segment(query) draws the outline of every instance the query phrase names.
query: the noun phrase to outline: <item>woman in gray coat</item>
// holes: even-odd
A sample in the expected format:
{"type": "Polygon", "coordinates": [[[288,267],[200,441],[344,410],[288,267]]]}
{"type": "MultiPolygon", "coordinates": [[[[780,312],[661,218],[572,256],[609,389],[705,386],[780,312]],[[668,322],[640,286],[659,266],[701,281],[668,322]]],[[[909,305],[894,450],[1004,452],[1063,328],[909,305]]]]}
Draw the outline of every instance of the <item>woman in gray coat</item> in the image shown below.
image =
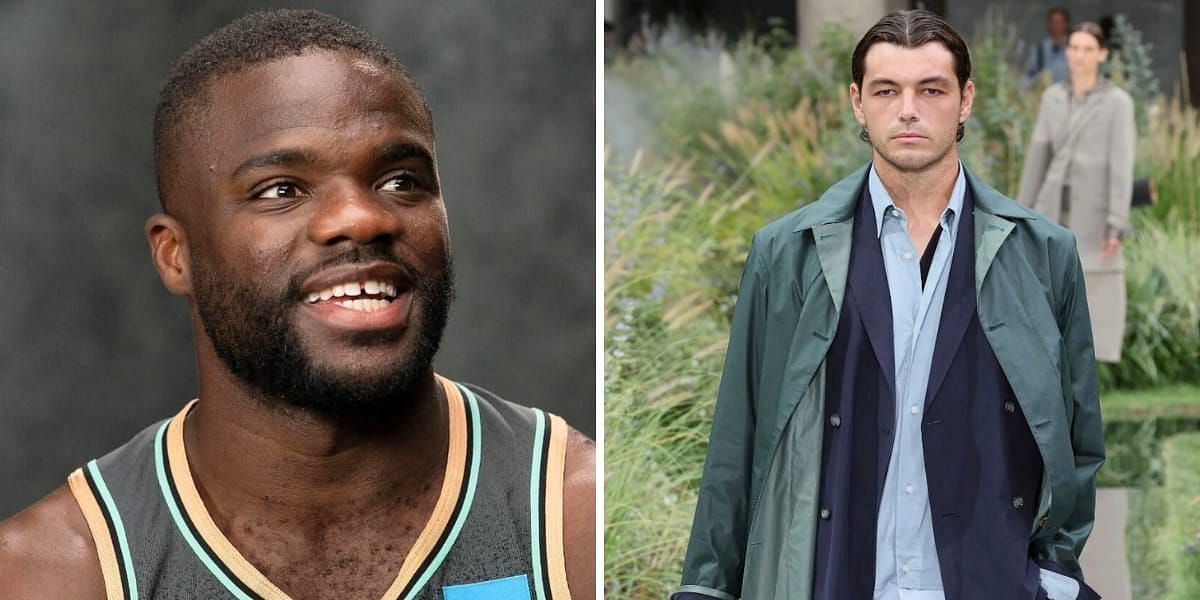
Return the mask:
{"type": "Polygon", "coordinates": [[[1098,72],[1107,55],[1101,28],[1093,23],[1083,23],[1075,28],[1068,39],[1066,54],[1070,75],[1066,81],[1051,85],[1044,93],[1023,170],[1018,197],[1019,201],[1071,230],[1075,234],[1083,267],[1097,360],[1108,362],[1119,362],[1125,323],[1126,296],[1121,238],[1128,229],[1136,135],[1132,100],[1129,95],[1098,72]]]}

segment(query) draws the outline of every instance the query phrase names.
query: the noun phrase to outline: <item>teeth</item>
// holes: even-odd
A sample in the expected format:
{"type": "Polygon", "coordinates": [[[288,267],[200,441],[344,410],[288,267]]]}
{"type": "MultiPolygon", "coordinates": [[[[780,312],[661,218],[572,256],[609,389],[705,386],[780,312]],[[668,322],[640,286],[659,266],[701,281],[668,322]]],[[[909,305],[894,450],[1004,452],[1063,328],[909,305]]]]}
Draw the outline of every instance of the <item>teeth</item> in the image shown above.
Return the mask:
{"type": "Polygon", "coordinates": [[[392,303],[388,300],[372,299],[346,299],[334,302],[341,307],[361,312],[371,313],[386,307],[392,303]]]}
{"type": "MultiPolygon", "coordinates": [[[[319,301],[327,301],[333,298],[345,297],[349,298],[359,296],[363,294],[374,295],[383,295],[390,299],[397,297],[397,287],[393,284],[376,280],[369,280],[362,282],[351,282],[335,285],[318,292],[310,293],[306,298],[309,303],[315,303],[319,301]]],[[[366,311],[375,310],[390,303],[385,301],[384,305],[374,308],[367,308],[366,311]]],[[[347,303],[336,302],[345,307],[347,303]]],[[[375,298],[370,301],[379,302],[375,298]]]]}

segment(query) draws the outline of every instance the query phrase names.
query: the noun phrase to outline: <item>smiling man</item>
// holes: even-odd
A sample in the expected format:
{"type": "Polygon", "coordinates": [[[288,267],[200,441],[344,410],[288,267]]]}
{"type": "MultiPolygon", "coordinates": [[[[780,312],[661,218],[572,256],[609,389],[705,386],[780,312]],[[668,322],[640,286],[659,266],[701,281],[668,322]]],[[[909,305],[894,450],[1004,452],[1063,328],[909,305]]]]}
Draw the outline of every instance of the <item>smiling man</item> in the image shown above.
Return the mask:
{"type": "Polygon", "coordinates": [[[366,32],[320,12],[280,10],[246,16],[205,38],[180,58],[163,89],[155,119],[155,159],[163,211],[145,224],[153,262],[166,288],[190,302],[199,377],[198,397],[172,418],[151,426],[122,447],[72,473],[66,485],[0,526],[0,585],[7,598],[423,598],[470,599],[589,598],[594,596],[594,475],[592,443],[554,415],[509,403],[480,388],[450,381],[431,369],[453,295],[448,220],[440,192],[431,114],[422,95],[393,56],[366,32]]]}
{"type": "Polygon", "coordinates": [[[1091,331],[1078,252],[1071,233],[1001,195],[963,167],[956,152],[975,96],[968,50],[960,35],[935,14],[919,9],[888,14],[863,36],[852,55],[850,99],[863,139],[872,146],[872,162],[835,185],[815,202],[761,229],[752,241],[737,302],[681,588],[674,599],[868,600],[1079,599],[1098,597],[1083,581],[1077,558],[1092,528],[1096,474],[1104,455],[1091,331]]]}

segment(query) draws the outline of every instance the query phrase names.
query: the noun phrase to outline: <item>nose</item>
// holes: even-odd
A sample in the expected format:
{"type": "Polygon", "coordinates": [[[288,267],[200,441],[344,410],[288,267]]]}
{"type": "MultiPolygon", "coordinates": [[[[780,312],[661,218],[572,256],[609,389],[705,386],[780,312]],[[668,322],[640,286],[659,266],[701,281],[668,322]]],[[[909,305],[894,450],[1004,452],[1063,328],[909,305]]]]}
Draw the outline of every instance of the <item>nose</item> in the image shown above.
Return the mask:
{"type": "Polygon", "coordinates": [[[898,116],[901,121],[908,122],[913,122],[919,120],[916,104],[916,92],[911,90],[907,90],[902,93],[901,98],[902,102],[898,116]]]}
{"type": "Polygon", "coordinates": [[[308,231],[311,241],[321,245],[335,245],[348,240],[356,245],[366,245],[376,241],[394,239],[402,233],[403,226],[401,217],[392,205],[375,197],[371,190],[359,185],[348,183],[343,185],[332,186],[323,197],[318,199],[317,210],[309,222],[308,231]]]}

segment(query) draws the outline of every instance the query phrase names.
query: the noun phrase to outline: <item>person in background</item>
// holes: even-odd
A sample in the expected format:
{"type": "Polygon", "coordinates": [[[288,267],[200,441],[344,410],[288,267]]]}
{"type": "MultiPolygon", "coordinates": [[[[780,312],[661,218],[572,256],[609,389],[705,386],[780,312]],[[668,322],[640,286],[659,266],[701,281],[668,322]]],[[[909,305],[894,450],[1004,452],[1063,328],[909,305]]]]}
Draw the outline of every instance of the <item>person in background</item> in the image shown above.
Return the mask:
{"type": "Polygon", "coordinates": [[[1128,219],[1131,200],[1136,130],[1133,102],[1129,94],[1100,74],[1100,66],[1108,57],[1104,36],[1098,24],[1088,22],[1080,24],[1070,35],[1066,54],[1071,76],[1065,82],[1053,84],[1044,92],[1021,178],[1017,200],[1070,229],[1076,236],[1084,271],[1097,361],[1119,362],[1125,322],[1125,286],[1121,236],[1129,229],[1128,219]]]}
{"type": "Polygon", "coordinates": [[[1025,67],[1023,81],[1027,85],[1035,79],[1044,71],[1049,71],[1052,82],[1060,82],[1067,78],[1068,70],[1065,54],[1067,35],[1070,29],[1070,16],[1068,11],[1061,7],[1052,7],[1047,14],[1047,28],[1048,36],[1032,47],[1025,67]]]}

